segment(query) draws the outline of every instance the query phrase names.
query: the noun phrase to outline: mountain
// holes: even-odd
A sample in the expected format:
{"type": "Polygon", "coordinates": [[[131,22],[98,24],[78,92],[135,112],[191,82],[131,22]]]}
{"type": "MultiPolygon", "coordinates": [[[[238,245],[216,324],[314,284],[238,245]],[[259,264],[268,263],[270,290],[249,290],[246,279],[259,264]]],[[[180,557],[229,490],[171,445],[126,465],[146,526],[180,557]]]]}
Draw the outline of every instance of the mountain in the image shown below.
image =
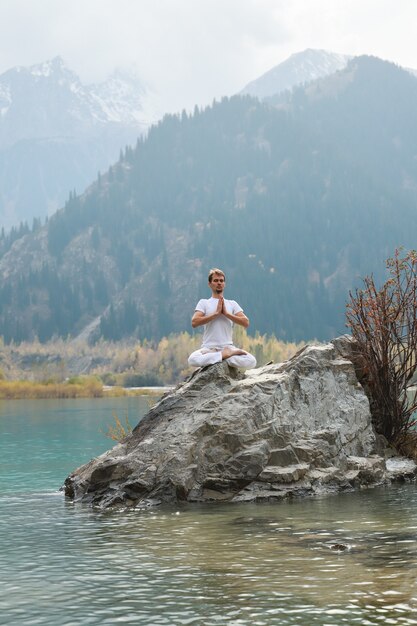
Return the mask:
{"type": "MultiPolygon", "coordinates": [[[[324,78],[344,69],[353,57],[349,55],[343,55],[324,50],[307,49],[292,55],[287,59],[256,79],[252,81],[241,90],[240,95],[249,95],[264,100],[275,98],[284,92],[299,86],[303,86],[320,79],[324,78]]],[[[417,76],[417,70],[409,68],[403,68],[413,76],[417,76]]]]}
{"type": "Polygon", "coordinates": [[[323,50],[307,49],[293,55],[244,87],[240,93],[243,95],[250,95],[258,98],[262,100],[280,93],[287,90],[291,90],[295,86],[302,85],[334,73],[344,68],[352,57],[347,55],[338,54],[323,50]]]}
{"type": "Polygon", "coordinates": [[[34,217],[44,217],[61,207],[74,187],[81,191],[95,178],[99,170],[105,170],[118,158],[121,148],[134,142],[159,116],[157,97],[141,82],[136,72],[117,70],[105,82],[84,86],[77,75],[68,68],[59,56],[49,61],[29,67],[16,67],[0,75],[0,224],[6,228],[25,220],[31,222],[34,217]]]}
{"type": "Polygon", "coordinates": [[[81,195],[71,194],[64,208],[51,217],[46,225],[0,237],[0,329],[6,341],[38,337],[43,341],[54,335],[75,336],[88,329],[90,336],[118,339],[129,336],[157,339],[171,332],[190,330],[190,318],[197,300],[207,292],[206,276],[209,268],[216,265],[226,270],[228,297],[238,300],[251,320],[251,332],[274,333],[285,340],[327,339],[344,331],[344,309],[349,290],[361,284],[360,277],[373,271],[378,281],[384,274],[384,261],[399,245],[415,249],[417,238],[417,80],[399,67],[372,57],[356,57],[339,72],[277,97],[273,105],[247,96],[225,99],[191,115],[167,116],[140,139],[136,147],[125,150],[119,160],[81,195]]]}

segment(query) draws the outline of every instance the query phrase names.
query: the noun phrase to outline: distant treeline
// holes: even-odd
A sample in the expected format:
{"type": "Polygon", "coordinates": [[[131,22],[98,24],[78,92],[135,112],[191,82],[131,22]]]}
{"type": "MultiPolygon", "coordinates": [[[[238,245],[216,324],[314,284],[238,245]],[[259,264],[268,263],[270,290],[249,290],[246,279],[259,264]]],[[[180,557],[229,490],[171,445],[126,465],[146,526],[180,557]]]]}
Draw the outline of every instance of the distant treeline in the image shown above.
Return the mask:
{"type": "MultiPolygon", "coordinates": [[[[172,385],[177,383],[192,372],[187,363],[188,355],[201,344],[201,335],[184,332],[163,338],[158,342],[114,342],[100,341],[91,346],[84,342],[74,342],[61,339],[43,344],[39,342],[23,342],[19,344],[2,345],[0,349],[0,378],[8,380],[20,380],[25,379],[42,383],[59,383],[80,372],[97,375],[105,385],[134,386],[172,385]]],[[[261,335],[257,333],[253,336],[248,335],[242,328],[237,327],[235,338],[236,344],[255,355],[260,367],[270,361],[277,363],[289,358],[303,345],[280,341],[273,336],[261,335]]]]}

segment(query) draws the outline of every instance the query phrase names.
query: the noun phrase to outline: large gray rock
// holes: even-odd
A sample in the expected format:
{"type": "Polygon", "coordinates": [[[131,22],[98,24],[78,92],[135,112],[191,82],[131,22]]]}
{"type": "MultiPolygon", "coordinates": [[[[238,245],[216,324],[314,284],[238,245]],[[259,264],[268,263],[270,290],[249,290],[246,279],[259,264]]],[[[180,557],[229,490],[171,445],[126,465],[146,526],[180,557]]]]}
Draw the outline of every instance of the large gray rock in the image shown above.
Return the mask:
{"type": "MultiPolygon", "coordinates": [[[[368,399],[356,377],[354,367],[349,357],[352,342],[346,337],[325,345],[306,347],[290,360],[243,373],[222,363],[205,368],[162,399],[143,419],[122,443],[75,471],[65,482],[65,492],[68,497],[102,506],[124,506],[165,501],[232,501],[278,499],[294,495],[307,495],[378,484],[401,476],[398,464],[395,472],[387,468],[385,459],[392,455],[383,439],[374,433],[368,399]]],[[[411,476],[417,467],[408,463],[404,474],[411,476]]]]}

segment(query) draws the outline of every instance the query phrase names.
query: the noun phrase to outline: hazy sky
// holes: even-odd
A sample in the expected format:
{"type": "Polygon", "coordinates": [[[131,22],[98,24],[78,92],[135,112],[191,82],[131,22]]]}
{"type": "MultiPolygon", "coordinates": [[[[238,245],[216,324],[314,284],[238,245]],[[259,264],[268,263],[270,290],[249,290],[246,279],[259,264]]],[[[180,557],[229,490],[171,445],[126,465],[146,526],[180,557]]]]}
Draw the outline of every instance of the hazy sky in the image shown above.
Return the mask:
{"type": "Polygon", "coordinates": [[[0,0],[0,74],[14,65],[31,65],[61,54],[69,67],[78,73],[84,82],[91,82],[105,78],[115,66],[137,65],[143,77],[162,97],[167,109],[177,110],[211,102],[213,98],[234,94],[249,82],[285,59],[291,54],[309,47],[349,54],[372,54],[408,67],[417,68],[417,0],[0,0]]]}

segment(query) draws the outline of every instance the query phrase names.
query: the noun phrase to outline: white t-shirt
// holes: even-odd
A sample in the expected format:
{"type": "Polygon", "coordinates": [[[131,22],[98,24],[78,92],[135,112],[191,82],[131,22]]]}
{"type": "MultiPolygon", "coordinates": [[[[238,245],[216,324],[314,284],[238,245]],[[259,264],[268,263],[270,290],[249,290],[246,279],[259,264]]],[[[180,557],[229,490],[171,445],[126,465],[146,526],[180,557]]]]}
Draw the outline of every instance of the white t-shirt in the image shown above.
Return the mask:
{"type": "MultiPolygon", "coordinates": [[[[223,315],[221,315],[204,325],[202,348],[212,348],[217,347],[222,348],[227,345],[233,345],[232,332],[233,326],[233,322],[223,315]]],[[[196,311],[201,311],[205,316],[209,316],[217,310],[219,300],[212,297],[208,299],[201,299],[196,306],[196,311]]],[[[236,301],[224,299],[225,306],[228,313],[235,315],[243,310],[236,301]]]]}

